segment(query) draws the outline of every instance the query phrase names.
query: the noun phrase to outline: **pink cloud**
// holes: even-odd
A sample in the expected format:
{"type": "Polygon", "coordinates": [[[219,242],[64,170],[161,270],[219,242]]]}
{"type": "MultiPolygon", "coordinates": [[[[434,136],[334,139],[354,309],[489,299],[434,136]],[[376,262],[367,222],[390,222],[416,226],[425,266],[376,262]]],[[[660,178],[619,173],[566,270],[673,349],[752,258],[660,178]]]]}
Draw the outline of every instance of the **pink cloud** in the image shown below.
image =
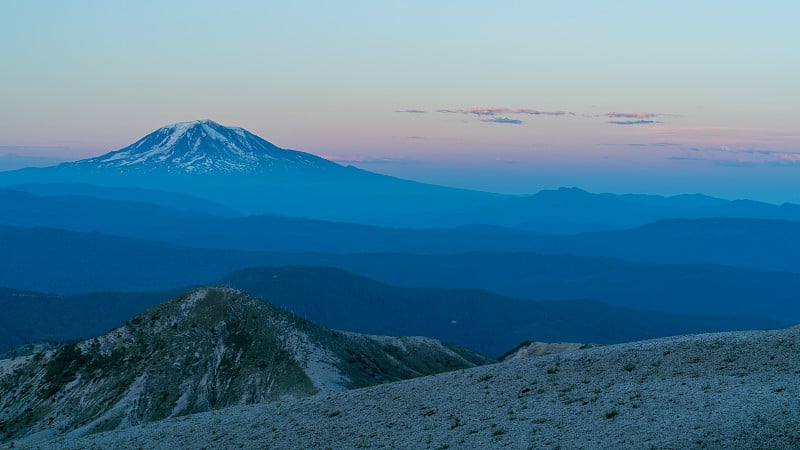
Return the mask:
{"type": "Polygon", "coordinates": [[[784,161],[791,163],[800,163],[800,153],[778,153],[779,158],[784,161]]]}
{"type": "Polygon", "coordinates": [[[497,114],[507,114],[513,111],[509,108],[487,107],[475,107],[460,111],[465,114],[485,115],[489,116],[497,114]]]}
{"type": "Polygon", "coordinates": [[[523,114],[538,115],[557,116],[561,116],[569,114],[574,116],[574,113],[569,113],[565,111],[542,111],[530,109],[518,109],[513,112],[523,114]]]}

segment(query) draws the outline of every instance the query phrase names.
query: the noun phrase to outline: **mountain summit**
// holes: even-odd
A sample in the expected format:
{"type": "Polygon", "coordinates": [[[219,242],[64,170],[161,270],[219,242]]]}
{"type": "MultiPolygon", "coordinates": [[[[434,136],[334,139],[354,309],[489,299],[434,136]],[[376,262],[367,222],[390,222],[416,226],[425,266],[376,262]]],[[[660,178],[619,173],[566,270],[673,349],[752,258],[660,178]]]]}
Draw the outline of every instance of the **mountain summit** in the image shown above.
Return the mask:
{"type": "Polygon", "coordinates": [[[498,195],[432,185],[397,178],[339,164],[308,153],[280,148],[242,128],[223,126],[208,119],[165,126],[145,136],[127,147],[95,157],[49,167],[20,169],[0,173],[0,187],[37,184],[86,184],[103,187],[147,189],[188,195],[202,198],[246,214],[267,214],[398,226],[400,218],[408,218],[402,224],[413,223],[418,215],[432,211],[455,210],[483,205],[498,200],[498,195]]]}
{"type": "Polygon", "coordinates": [[[148,310],[105,335],[29,356],[0,361],[0,446],[5,439],[41,432],[40,436],[50,436],[69,431],[74,435],[107,430],[236,405],[264,402],[368,386],[484,364],[490,360],[474,352],[429,338],[372,336],[324,328],[257,298],[230,288],[204,287],[193,290],[148,310]]]}
{"type": "Polygon", "coordinates": [[[282,149],[242,128],[224,126],[210,120],[199,120],[188,122],[181,122],[163,127],[147,135],[128,147],[96,157],[64,165],[88,169],[110,169],[122,172],[220,173],[253,173],[288,168],[315,167],[332,167],[334,163],[307,153],[282,149]]]}

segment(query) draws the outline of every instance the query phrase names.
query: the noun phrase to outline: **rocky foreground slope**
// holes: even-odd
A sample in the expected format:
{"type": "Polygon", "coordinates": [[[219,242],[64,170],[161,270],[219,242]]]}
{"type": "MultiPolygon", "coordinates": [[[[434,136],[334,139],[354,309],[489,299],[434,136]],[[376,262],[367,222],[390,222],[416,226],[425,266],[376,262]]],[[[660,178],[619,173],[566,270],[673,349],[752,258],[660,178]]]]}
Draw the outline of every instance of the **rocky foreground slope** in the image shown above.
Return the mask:
{"type": "Polygon", "coordinates": [[[263,404],[236,407],[157,422],[124,430],[50,442],[42,448],[278,448],[383,448],[424,449],[501,448],[523,449],[680,448],[800,448],[800,328],[763,332],[739,332],[686,336],[587,349],[536,358],[518,360],[356,390],[263,404]]]}
{"type": "Polygon", "coordinates": [[[321,391],[333,392],[484,364],[489,361],[478,354],[428,338],[371,336],[326,329],[240,291],[226,288],[199,288],[151,309],[105,335],[31,356],[0,361],[0,441],[32,442],[65,434],[73,436],[149,423],[161,419],[233,406],[310,396],[321,391]]]}

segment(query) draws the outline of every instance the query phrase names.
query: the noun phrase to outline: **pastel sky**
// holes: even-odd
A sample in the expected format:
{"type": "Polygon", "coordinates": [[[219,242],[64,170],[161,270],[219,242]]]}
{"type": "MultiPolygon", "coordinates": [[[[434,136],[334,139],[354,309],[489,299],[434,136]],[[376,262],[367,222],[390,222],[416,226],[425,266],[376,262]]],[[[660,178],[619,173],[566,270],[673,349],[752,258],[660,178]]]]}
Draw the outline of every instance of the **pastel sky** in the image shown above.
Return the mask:
{"type": "Polygon", "coordinates": [[[726,197],[800,202],[800,26],[800,1],[568,1],[285,1],[4,1],[0,10],[0,168],[82,158],[121,148],[165,124],[203,118],[246,128],[281,147],[303,150],[375,171],[431,182],[500,192],[531,193],[544,188],[575,185],[592,191],[674,194],[700,192],[726,197]]]}

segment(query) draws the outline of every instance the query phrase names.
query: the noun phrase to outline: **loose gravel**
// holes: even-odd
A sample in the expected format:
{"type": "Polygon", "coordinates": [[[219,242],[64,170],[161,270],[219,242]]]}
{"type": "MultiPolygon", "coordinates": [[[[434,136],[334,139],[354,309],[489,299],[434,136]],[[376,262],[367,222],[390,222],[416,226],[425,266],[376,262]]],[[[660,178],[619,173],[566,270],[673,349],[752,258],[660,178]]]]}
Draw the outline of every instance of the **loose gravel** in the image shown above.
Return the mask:
{"type": "Polygon", "coordinates": [[[745,448],[800,449],[800,327],[774,331],[754,331],[683,336],[588,349],[502,363],[357,390],[248,406],[233,407],[75,439],[63,438],[37,447],[44,449],[148,449],[153,448],[190,449],[340,449],[363,448],[388,449],[490,449],[588,449],[621,448],[642,449],[745,448]]]}

